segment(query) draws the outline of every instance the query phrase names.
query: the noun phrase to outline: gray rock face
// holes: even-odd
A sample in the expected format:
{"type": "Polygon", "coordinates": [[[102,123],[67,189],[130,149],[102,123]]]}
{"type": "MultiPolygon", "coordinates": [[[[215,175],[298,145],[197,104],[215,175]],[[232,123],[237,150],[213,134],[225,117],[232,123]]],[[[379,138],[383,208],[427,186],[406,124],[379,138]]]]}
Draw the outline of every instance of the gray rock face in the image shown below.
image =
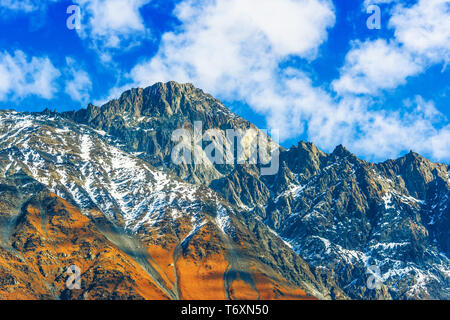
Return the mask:
{"type": "MultiPolygon", "coordinates": [[[[433,163],[413,153],[398,160],[375,165],[358,159],[340,145],[331,155],[312,156],[301,164],[290,162],[297,178],[282,190],[277,189],[268,203],[266,213],[268,225],[274,228],[280,236],[291,244],[294,250],[326,278],[333,277],[338,285],[350,298],[384,298],[403,299],[426,298],[449,299],[448,225],[449,183],[447,166],[433,163]],[[366,287],[367,271],[374,268],[378,270],[380,290],[372,290],[366,287]]],[[[283,156],[289,159],[291,153],[298,154],[297,148],[293,148],[283,156]]]]}
{"type": "Polygon", "coordinates": [[[173,82],[159,83],[145,89],[134,89],[124,92],[119,99],[111,101],[100,107],[90,105],[85,109],[75,112],[66,112],[63,116],[96,129],[102,130],[121,141],[128,152],[141,152],[141,157],[154,166],[174,173],[178,176],[191,182],[207,184],[216,179],[221,178],[223,173],[229,173],[234,168],[225,164],[203,163],[190,163],[183,165],[174,165],[171,158],[171,154],[177,142],[172,141],[172,134],[175,130],[183,128],[193,133],[195,122],[201,122],[203,131],[210,129],[219,129],[223,130],[232,129],[257,129],[254,125],[234,114],[219,101],[190,84],[180,84],[173,82]]]}

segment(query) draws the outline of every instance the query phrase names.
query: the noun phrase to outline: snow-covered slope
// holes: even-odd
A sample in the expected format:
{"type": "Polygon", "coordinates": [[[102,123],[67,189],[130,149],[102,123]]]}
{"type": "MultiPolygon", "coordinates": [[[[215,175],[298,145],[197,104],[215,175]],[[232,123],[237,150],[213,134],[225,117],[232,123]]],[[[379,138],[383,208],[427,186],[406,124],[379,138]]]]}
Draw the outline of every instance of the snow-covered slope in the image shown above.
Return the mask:
{"type": "Polygon", "coordinates": [[[138,158],[126,153],[116,146],[105,143],[103,134],[83,126],[77,127],[56,116],[22,114],[18,113],[2,113],[0,117],[0,151],[9,161],[3,164],[4,170],[1,174],[7,176],[22,170],[60,196],[65,199],[71,200],[89,215],[89,209],[98,208],[111,220],[123,220],[124,227],[136,230],[144,224],[154,225],[160,216],[169,212],[173,215],[181,214],[191,216],[194,224],[201,218],[195,216],[200,200],[218,202],[218,196],[211,191],[185,182],[158,170],[138,158]]]}

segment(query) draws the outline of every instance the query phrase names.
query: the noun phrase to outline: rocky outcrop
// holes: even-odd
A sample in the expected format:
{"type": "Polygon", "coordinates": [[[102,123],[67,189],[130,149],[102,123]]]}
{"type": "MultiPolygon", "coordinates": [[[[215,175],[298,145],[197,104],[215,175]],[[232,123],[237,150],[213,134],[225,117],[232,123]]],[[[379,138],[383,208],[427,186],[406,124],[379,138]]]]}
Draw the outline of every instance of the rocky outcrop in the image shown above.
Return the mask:
{"type": "Polygon", "coordinates": [[[205,163],[188,163],[184,165],[174,165],[171,156],[174,147],[178,142],[172,140],[172,133],[178,129],[186,129],[194,136],[194,123],[201,122],[201,135],[209,129],[220,129],[224,132],[228,129],[257,129],[254,125],[232,113],[219,101],[190,84],[179,84],[174,82],[158,83],[145,89],[134,89],[124,92],[119,99],[111,101],[100,107],[91,105],[76,112],[66,112],[63,116],[96,129],[105,131],[106,133],[119,140],[129,152],[142,152],[141,157],[154,166],[174,173],[178,176],[192,183],[202,183],[208,185],[211,181],[222,177],[222,173],[228,173],[234,168],[225,164],[215,164],[205,159],[205,163]]]}
{"type": "MultiPolygon", "coordinates": [[[[268,225],[272,226],[294,249],[307,262],[325,279],[333,278],[337,286],[351,298],[404,299],[448,299],[448,272],[450,267],[448,257],[448,193],[450,189],[446,165],[433,163],[413,153],[397,160],[375,165],[358,159],[341,145],[331,155],[321,153],[319,158],[312,153],[309,160],[302,160],[304,169],[298,169],[294,161],[289,165],[297,174],[295,179],[280,177],[283,188],[275,188],[266,211],[268,225]],[[370,275],[370,270],[378,270],[380,287],[377,291],[367,287],[366,281],[370,275]],[[308,176],[311,169],[315,172],[308,176]]],[[[283,156],[289,158],[289,153],[299,153],[294,147],[283,156]]]]}

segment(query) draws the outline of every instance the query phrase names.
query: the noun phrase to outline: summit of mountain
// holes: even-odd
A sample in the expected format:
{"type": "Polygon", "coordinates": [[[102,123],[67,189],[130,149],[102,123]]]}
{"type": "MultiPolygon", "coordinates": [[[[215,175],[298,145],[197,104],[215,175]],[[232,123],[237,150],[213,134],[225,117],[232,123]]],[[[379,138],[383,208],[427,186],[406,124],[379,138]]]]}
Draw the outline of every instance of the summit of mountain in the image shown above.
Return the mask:
{"type": "Polygon", "coordinates": [[[62,116],[77,122],[105,132],[122,141],[128,152],[143,152],[142,157],[156,167],[171,171],[190,182],[207,184],[232,170],[230,166],[211,163],[202,155],[204,162],[199,164],[189,163],[184,166],[172,165],[171,154],[174,147],[178,142],[172,140],[172,133],[179,128],[189,130],[194,136],[194,127],[196,123],[200,124],[199,130],[203,132],[209,129],[259,130],[253,124],[233,113],[218,100],[190,84],[180,84],[172,81],[167,83],[157,83],[145,89],[139,88],[126,91],[117,99],[112,100],[100,107],[90,105],[85,109],[62,113],[62,116]]]}

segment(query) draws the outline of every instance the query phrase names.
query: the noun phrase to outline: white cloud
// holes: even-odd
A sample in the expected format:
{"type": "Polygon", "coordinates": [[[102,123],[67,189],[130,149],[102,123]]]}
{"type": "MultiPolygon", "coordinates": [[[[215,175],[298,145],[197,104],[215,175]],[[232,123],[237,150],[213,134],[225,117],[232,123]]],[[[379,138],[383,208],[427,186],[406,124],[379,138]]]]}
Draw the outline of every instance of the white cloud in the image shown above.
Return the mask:
{"type": "Polygon", "coordinates": [[[433,63],[450,62],[450,2],[447,0],[419,0],[418,3],[411,7],[406,7],[402,5],[398,5],[395,9],[392,17],[390,20],[389,25],[395,29],[395,37],[407,50],[428,59],[433,63]]]}
{"type": "Polygon", "coordinates": [[[6,52],[0,53],[0,100],[11,98],[13,99],[22,98],[30,95],[34,95],[48,99],[52,97],[57,90],[55,80],[60,76],[60,72],[56,69],[47,57],[36,57],[28,58],[24,52],[20,51],[15,51],[13,55],[6,52]]]}
{"type": "MultiPolygon", "coordinates": [[[[182,23],[182,27],[174,32],[166,33],[163,37],[158,54],[153,58],[138,65],[131,71],[130,76],[137,85],[146,86],[156,81],[175,80],[182,82],[193,82],[198,86],[227,99],[247,99],[250,95],[262,92],[279,78],[278,64],[290,54],[310,59],[316,55],[318,47],[327,39],[327,28],[334,25],[335,17],[331,2],[324,0],[280,0],[275,2],[270,0],[245,0],[191,1],[187,0],[180,3],[174,12],[182,23]]],[[[259,109],[267,109],[269,106],[256,106],[259,109]]]]}
{"type": "Polygon", "coordinates": [[[433,154],[436,159],[440,160],[449,161],[450,157],[449,155],[450,145],[450,125],[449,125],[439,131],[438,134],[431,136],[429,140],[425,141],[429,147],[431,154],[433,154]]]}
{"type": "Polygon", "coordinates": [[[395,38],[388,43],[384,40],[367,41],[363,43],[357,42],[347,55],[345,64],[341,70],[341,77],[333,83],[334,89],[340,93],[373,94],[378,93],[382,90],[395,88],[405,83],[408,77],[423,73],[431,64],[442,63],[447,64],[450,60],[450,2],[446,0],[420,0],[412,6],[407,7],[394,1],[366,1],[366,3],[382,3],[393,2],[397,3],[393,9],[392,16],[389,21],[389,26],[394,29],[395,38]]]}
{"type": "Polygon", "coordinates": [[[140,8],[149,3],[152,0],[77,0],[74,2],[80,5],[82,19],[81,28],[78,32],[82,38],[91,41],[91,45],[101,51],[105,48],[121,48],[122,51],[125,46],[137,44],[142,37],[148,35],[148,31],[145,26],[143,19],[140,13],[140,8]]]}
{"type": "Polygon", "coordinates": [[[79,68],[74,60],[70,58],[66,59],[67,66],[65,74],[67,75],[68,79],[65,84],[65,92],[75,101],[79,101],[83,103],[87,103],[90,97],[90,91],[92,88],[92,83],[90,79],[89,74],[85,71],[79,68]]]}
{"type": "Polygon", "coordinates": [[[327,117],[325,128],[333,128],[334,134],[329,130],[318,134],[310,133],[310,139],[317,139],[329,147],[329,141],[339,139],[359,154],[378,159],[384,156],[395,157],[402,151],[410,149],[432,156],[434,159],[448,161],[450,157],[450,149],[448,139],[450,132],[450,126],[444,124],[449,122],[442,113],[437,110],[432,102],[427,102],[419,97],[412,101],[406,101],[405,106],[397,106],[396,110],[405,111],[390,111],[376,110],[370,107],[374,103],[370,100],[370,96],[382,94],[384,90],[394,89],[406,83],[409,77],[416,76],[425,71],[433,64],[448,63],[450,55],[450,5],[448,0],[420,0],[413,5],[407,7],[395,1],[366,0],[365,4],[378,3],[393,3],[392,16],[388,24],[394,31],[394,38],[389,41],[379,39],[365,42],[356,42],[348,53],[339,79],[333,81],[332,87],[339,94],[341,99],[336,106],[337,112],[347,109],[348,116],[351,120],[339,123],[335,118],[327,117]],[[352,94],[362,94],[366,97],[357,97],[352,94]],[[333,138],[327,138],[330,133],[333,138]]]}
{"type": "Polygon", "coordinates": [[[375,94],[384,89],[393,89],[406,82],[407,77],[415,75],[422,70],[422,66],[415,62],[413,58],[408,51],[403,50],[395,44],[390,44],[383,40],[379,39],[375,41],[356,42],[351,50],[347,55],[345,64],[341,71],[341,77],[337,80],[333,82],[333,88],[341,94],[349,93],[364,94],[375,94]]]}
{"type": "Polygon", "coordinates": [[[324,122],[320,126],[314,126],[309,134],[314,139],[324,146],[330,149],[339,142],[344,144],[357,154],[373,160],[382,160],[388,157],[393,158],[398,157],[400,152],[410,150],[429,155],[437,160],[450,160],[448,144],[444,139],[449,133],[450,126],[439,128],[444,123],[449,123],[444,115],[437,110],[432,102],[424,101],[421,97],[417,97],[406,105],[398,109],[403,111],[374,110],[370,106],[370,100],[352,97],[347,97],[335,106],[335,116],[329,113],[323,118],[324,122]]]}

